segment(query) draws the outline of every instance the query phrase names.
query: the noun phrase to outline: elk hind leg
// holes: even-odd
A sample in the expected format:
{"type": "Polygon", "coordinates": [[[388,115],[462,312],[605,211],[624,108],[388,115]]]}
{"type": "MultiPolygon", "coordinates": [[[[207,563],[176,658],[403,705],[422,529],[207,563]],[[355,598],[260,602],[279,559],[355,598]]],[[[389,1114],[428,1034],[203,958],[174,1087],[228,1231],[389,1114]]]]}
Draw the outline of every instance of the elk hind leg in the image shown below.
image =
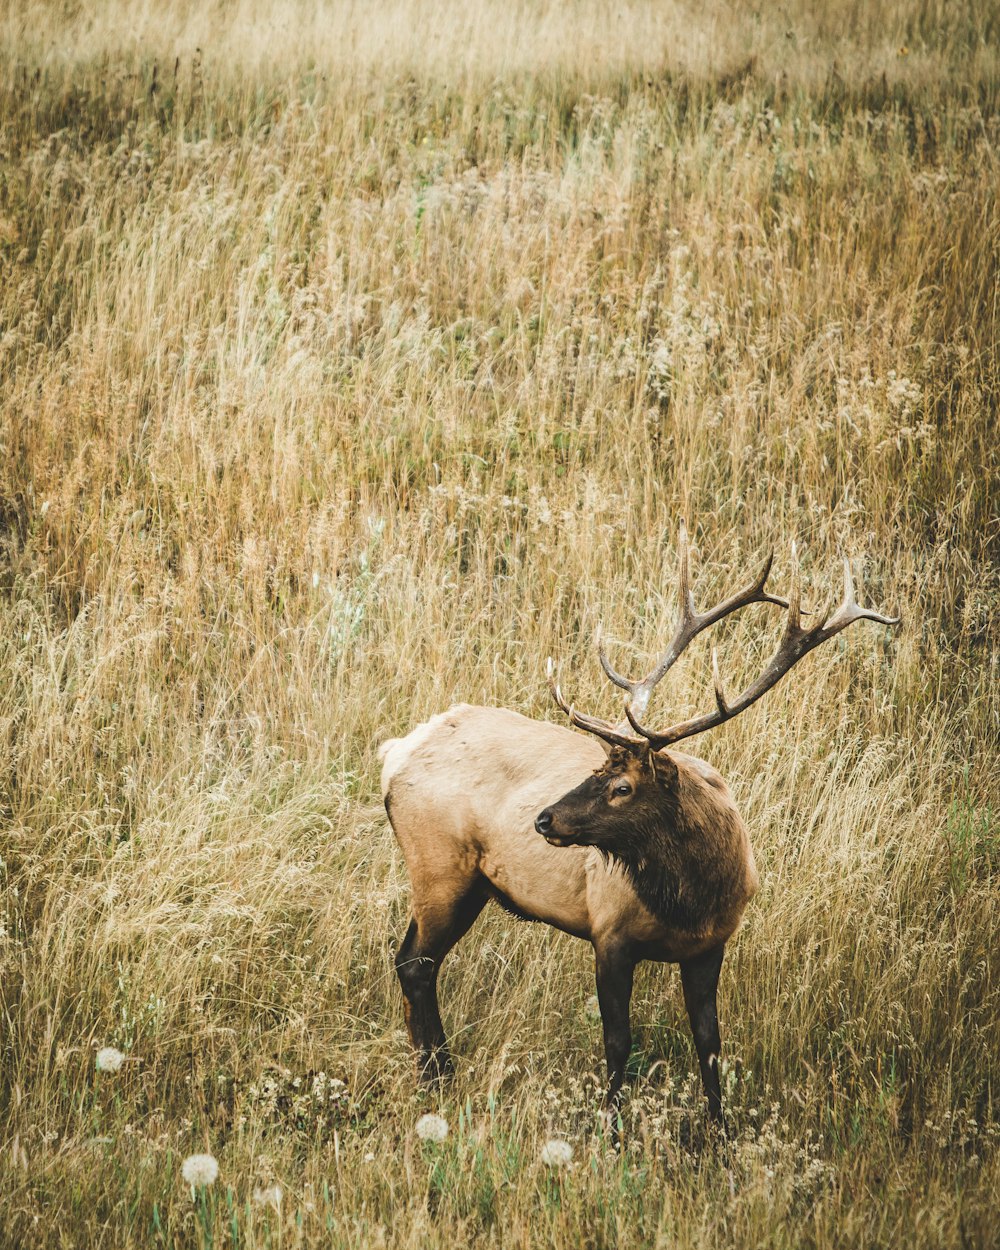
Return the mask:
{"type": "Polygon", "coordinates": [[[396,956],[395,964],[404,998],[404,1012],[408,1031],[417,1059],[418,1074],[423,1080],[434,1081],[452,1073],[452,1065],[437,1000],[437,976],[444,957],[469,929],[489,898],[479,878],[457,897],[414,903],[412,916],[407,932],[396,956]]]}

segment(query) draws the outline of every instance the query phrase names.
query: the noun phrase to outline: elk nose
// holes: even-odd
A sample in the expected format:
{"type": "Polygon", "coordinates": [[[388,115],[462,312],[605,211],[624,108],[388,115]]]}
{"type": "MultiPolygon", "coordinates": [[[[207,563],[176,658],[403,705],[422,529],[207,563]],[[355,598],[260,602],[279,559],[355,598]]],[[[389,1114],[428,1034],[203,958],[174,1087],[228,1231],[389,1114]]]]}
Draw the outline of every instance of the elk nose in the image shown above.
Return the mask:
{"type": "Polygon", "coordinates": [[[552,815],[550,809],[544,809],[536,818],[534,824],[536,831],[540,834],[544,835],[549,833],[552,828],[552,815]]]}

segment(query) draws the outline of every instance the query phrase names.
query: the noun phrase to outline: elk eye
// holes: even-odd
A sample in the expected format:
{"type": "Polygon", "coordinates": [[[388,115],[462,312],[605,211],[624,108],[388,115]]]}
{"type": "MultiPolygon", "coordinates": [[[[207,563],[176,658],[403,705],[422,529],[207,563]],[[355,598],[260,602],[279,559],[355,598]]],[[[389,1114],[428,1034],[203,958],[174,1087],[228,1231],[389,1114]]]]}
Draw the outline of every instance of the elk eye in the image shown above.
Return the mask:
{"type": "Polygon", "coordinates": [[[617,784],[614,788],[613,793],[616,795],[626,796],[632,793],[632,788],[630,784],[626,782],[617,784]]]}

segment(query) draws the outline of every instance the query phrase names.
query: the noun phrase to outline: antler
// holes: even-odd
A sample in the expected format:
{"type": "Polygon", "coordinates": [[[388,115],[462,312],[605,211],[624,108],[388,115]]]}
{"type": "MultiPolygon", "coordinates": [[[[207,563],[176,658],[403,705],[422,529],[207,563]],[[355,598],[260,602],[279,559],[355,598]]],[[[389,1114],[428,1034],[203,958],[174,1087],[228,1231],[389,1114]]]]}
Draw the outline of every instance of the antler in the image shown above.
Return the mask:
{"type": "Polygon", "coordinates": [[[858,620],[865,619],[888,625],[898,625],[901,618],[885,616],[861,607],[857,604],[849,559],[844,559],[844,599],[831,617],[824,611],[819,624],[807,629],[802,627],[800,615],[800,581],[796,549],[793,541],[792,548],[794,578],[785,630],[776,652],[759,678],[744,690],[731,705],[726,699],[719,674],[717,654],[713,648],[713,673],[716,703],[716,710],[674,725],[662,732],[651,732],[640,723],[631,705],[626,704],[625,711],[629,723],[656,750],[719,725],[741,713],[775,685],[803,656],[858,620]]]}
{"type": "Polygon", "coordinates": [[[773,550],[768,556],[758,576],[746,587],[704,613],[695,611],[693,594],[689,585],[689,563],[686,525],[681,521],[678,541],[679,559],[678,619],[674,637],[658,663],[643,679],[634,681],[627,679],[612,667],[605,652],[602,639],[598,633],[598,655],[608,679],[630,694],[630,707],[636,716],[642,715],[648,704],[650,694],[697,634],[737,610],[756,602],[769,603],[788,608],[788,601],[766,592],[765,585],[773,563],[773,550]]]}
{"type": "Polygon", "coordinates": [[[773,563],[773,551],[767,558],[757,578],[744,588],[704,613],[697,613],[690,587],[687,527],[681,522],[678,543],[678,619],[673,639],[655,667],[642,679],[630,680],[612,668],[598,630],[598,656],[604,672],[613,683],[629,693],[630,698],[626,708],[627,720],[644,735],[636,737],[607,721],[577,713],[572,705],[567,704],[554,677],[554,665],[550,656],[547,663],[547,680],[555,702],[569,717],[571,723],[613,744],[633,748],[646,745],[646,734],[634,719],[645,712],[651,693],[697,634],[732,613],[752,603],[761,602],[789,607],[788,601],[766,592],[765,585],[773,563]]]}

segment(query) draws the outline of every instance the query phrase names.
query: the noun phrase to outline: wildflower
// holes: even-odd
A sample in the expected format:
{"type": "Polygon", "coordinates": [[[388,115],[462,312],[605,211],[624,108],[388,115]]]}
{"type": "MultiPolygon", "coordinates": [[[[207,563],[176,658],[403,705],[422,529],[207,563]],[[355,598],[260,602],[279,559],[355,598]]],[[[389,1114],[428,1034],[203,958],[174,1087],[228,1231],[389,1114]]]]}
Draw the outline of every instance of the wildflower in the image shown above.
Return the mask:
{"type": "Polygon", "coordinates": [[[193,1188],[208,1186],[214,1183],[218,1176],[219,1169],[217,1161],[212,1154],[193,1154],[184,1159],[181,1170],[183,1180],[193,1188]]]}
{"type": "Polygon", "coordinates": [[[125,1059],[125,1055],[117,1049],[109,1046],[101,1048],[96,1055],[95,1064],[97,1071],[117,1073],[120,1069],[125,1059]]]}
{"type": "Polygon", "coordinates": [[[347,1089],[345,1082],[337,1078],[329,1078],[325,1072],[321,1071],[313,1075],[311,1092],[313,1098],[320,1102],[327,1101],[335,1103],[346,1097],[347,1089]]]}
{"type": "Polygon", "coordinates": [[[442,1117],[431,1112],[422,1116],[417,1122],[415,1128],[416,1134],[421,1140],[438,1143],[444,1141],[448,1134],[448,1125],[446,1120],[442,1117]]]}
{"type": "Polygon", "coordinates": [[[541,1162],[552,1168],[561,1168],[567,1166],[571,1163],[573,1155],[573,1148],[569,1142],[559,1139],[549,1139],[544,1145],[541,1151],[541,1162]]]}
{"type": "Polygon", "coordinates": [[[252,1196],[255,1203],[262,1206],[272,1206],[279,1210],[283,1197],[283,1189],[277,1182],[267,1186],[254,1188],[252,1196]]]}

